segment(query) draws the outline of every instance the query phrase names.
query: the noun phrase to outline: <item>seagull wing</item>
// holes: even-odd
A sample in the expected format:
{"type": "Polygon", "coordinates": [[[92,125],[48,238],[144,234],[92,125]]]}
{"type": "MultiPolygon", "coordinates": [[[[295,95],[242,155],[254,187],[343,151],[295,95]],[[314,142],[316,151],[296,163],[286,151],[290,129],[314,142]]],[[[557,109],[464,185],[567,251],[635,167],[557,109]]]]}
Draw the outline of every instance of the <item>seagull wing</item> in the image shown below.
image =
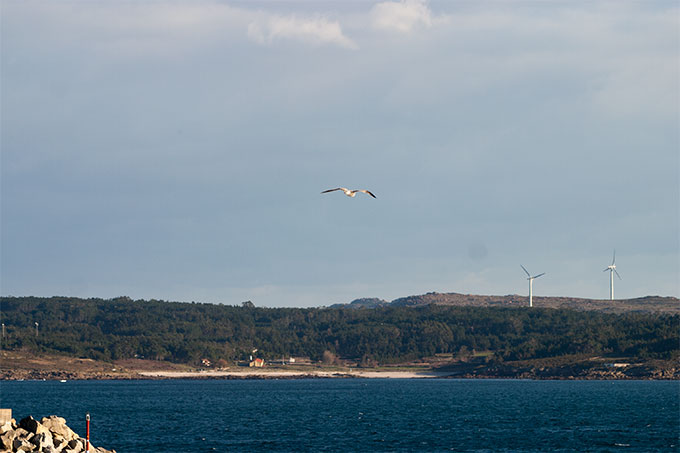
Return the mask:
{"type": "Polygon", "coordinates": [[[330,189],[320,192],[322,193],[326,193],[340,190],[345,191],[347,191],[347,189],[340,187],[338,188],[330,189]]]}
{"type": "Polygon", "coordinates": [[[365,193],[369,195],[374,198],[377,198],[374,194],[367,190],[361,189],[363,190],[356,190],[359,192],[365,193]]]}

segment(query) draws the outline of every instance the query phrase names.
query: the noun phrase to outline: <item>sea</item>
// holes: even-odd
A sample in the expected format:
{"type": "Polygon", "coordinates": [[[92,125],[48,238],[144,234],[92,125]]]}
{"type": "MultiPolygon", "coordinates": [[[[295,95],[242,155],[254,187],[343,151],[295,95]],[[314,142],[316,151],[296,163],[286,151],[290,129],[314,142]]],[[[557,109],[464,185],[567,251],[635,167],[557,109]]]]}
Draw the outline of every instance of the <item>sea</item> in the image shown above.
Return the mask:
{"type": "Polygon", "coordinates": [[[676,381],[541,381],[519,380],[385,379],[302,379],[298,380],[158,380],[104,381],[0,381],[0,407],[11,408],[17,420],[29,415],[35,418],[52,415],[63,416],[73,430],[84,436],[86,413],[91,416],[91,441],[94,446],[126,452],[466,452],[680,452],[680,383],[676,381]]]}

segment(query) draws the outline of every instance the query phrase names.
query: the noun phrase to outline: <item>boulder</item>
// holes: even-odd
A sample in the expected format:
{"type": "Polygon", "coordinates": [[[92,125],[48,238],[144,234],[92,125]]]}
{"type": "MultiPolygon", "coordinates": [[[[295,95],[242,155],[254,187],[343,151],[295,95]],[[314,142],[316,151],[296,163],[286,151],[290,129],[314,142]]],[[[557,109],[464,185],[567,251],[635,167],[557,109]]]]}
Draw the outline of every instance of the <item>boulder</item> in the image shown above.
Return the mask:
{"type": "Polygon", "coordinates": [[[67,443],[69,441],[59,434],[53,433],[53,444],[56,449],[63,448],[67,443]]]}
{"type": "Polygon", "coordinates": [[[46,428],[39,422],[29,415],[20,421],[19,427],[24,429],[29,432],[35,434],[43,434],[41,433],[49,434],[49,430],[46,428]]]}
{"type": "Polygon", "coordinates": [[[12,430],[16,429],[16,423],[14,419],[12,419],[5,422],[5,423],[0,426],[0,435],[12,430]]]}
{"type": "Polygon", "coordinates": [[[37,433],[38,427],[41,424],[31,416],[29,415],[20,421],[19,426],[19,427],[24,429],[29,432],[33,433],[37,433]]]}
{"type": "Polygon", "coordinates": [[[35,450],[28,449],[24,448],[20,448],[13,452],[14,453],[31,453],[35,451],[35,450]]]}
{"type": "Polygon", "coordinates": [[[53,425],[60,426],[64,426],[66,425],[66,421],[64,418],[53,415],[47,417],[43,417],[40,421],[40,423],[47,427],[49,430],[53,425]]]}
{"type": "Polygon", "coordinates": [[[48,432],[49,433],[42,433],[34,435],[31,439],[31,443],[32,443],[40,450],[38,451],[44,452],[48,448],[53,449],[54,447],[52,435],[48,432]]]}
{"type": "Polygon", "coordinates": [[[14,431],[10,431],[0,435],[0,447],[3,451],[7,451],[11,450],[13,443],[14,440],[16,436],[14,431]]]}
{"type": "Polygon", "coordinates": [[[34,450],[35,446],[29,441],[25,438],[20,437],[16,437],[13,441],[12,446],[12,450],[15,452],[23,451],[24,452],[29,452],[34,450]]]}
{"type": "Polygon", "coordinates": [[[40,423],[54,435],[58,435],[69,441],[73,439],[77,439],[79,436],[72,430],[66,425],[66,421],[63,417],[52,416],[48,417],[43,417],[40,423]]]}
{"type": "Polygon", "coordinates": [[[68,453],[79,453],[85,449],[85,442],[83,439],[77,438],[78,439],[73,439],[69,441],[67,445],[63,451],[67,451],[68,449],[68,453]]]}
{"type": "Polygon", "coordinates": [[[20,427],[13,431],[13,434],[14,438],[18,438],[25,439],[30,441],[34,434],[29,432],[24,429],[20,427]]]}

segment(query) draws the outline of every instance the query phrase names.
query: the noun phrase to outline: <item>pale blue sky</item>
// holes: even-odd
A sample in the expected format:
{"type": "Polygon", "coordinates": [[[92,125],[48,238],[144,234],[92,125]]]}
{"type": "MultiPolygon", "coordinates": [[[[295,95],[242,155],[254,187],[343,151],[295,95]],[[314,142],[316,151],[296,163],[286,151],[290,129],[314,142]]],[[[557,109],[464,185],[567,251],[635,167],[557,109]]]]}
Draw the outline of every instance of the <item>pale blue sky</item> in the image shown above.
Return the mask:
{"type": "Polygon", "coordinates": [[[282,1],[260,2],[37,2],[24,0],[2,2],[2,165],[1,294],[12,295],[151,298],[236,304],[248,299],[261,306],[322,306],[363,297],[393,298],[432,291],[484,294],[525,294],[529,290],[520,263],[533,273],[547,272],[534,283],[534,295],[608,298],[608,274],[602,272],[617,249],[616,297],[679,294],[679,10],[676,2],[456,2],[282,1]],[[378,199],[361,195],[351,199],[338,192],[321,195],[322,190],[340,186],[371,189],[378,199]]]}

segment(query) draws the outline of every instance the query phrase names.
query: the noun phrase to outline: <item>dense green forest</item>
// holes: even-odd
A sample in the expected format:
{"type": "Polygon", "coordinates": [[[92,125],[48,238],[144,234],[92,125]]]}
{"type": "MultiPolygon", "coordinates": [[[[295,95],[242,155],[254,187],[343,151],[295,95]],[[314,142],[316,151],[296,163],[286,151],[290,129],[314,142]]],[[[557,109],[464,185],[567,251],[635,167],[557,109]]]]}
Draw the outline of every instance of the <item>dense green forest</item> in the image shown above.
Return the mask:
{"type": "Polygon", "coordinates": [[[305,355],[313,360],[321,360],[326,350],[338,357],[366,365],[404,362],[441,353],[464,354],[473,351],[488,351],[488,361],[519,360],[579,354],[605,355],[642,359],[649,358],[669,360],[678,358],[680,315],[612,314],[557,309],[480,307],[452,307],[433,305],[414,307],[384,307],[355,310],[324,308],[260,308],[247,304],[240,306],[136,300],[123,297],[109,300],[68,298],[2,297],[0,301],[0,318],[4,326],[2,349],[27,349],[39,353],[57,353],[103,360],[111,360],[138,357],[184,363],[195,363],[202,358],[231,362],[245,358],[253,348],[259,349],[258,355],[266,359],[305,355]]]}

